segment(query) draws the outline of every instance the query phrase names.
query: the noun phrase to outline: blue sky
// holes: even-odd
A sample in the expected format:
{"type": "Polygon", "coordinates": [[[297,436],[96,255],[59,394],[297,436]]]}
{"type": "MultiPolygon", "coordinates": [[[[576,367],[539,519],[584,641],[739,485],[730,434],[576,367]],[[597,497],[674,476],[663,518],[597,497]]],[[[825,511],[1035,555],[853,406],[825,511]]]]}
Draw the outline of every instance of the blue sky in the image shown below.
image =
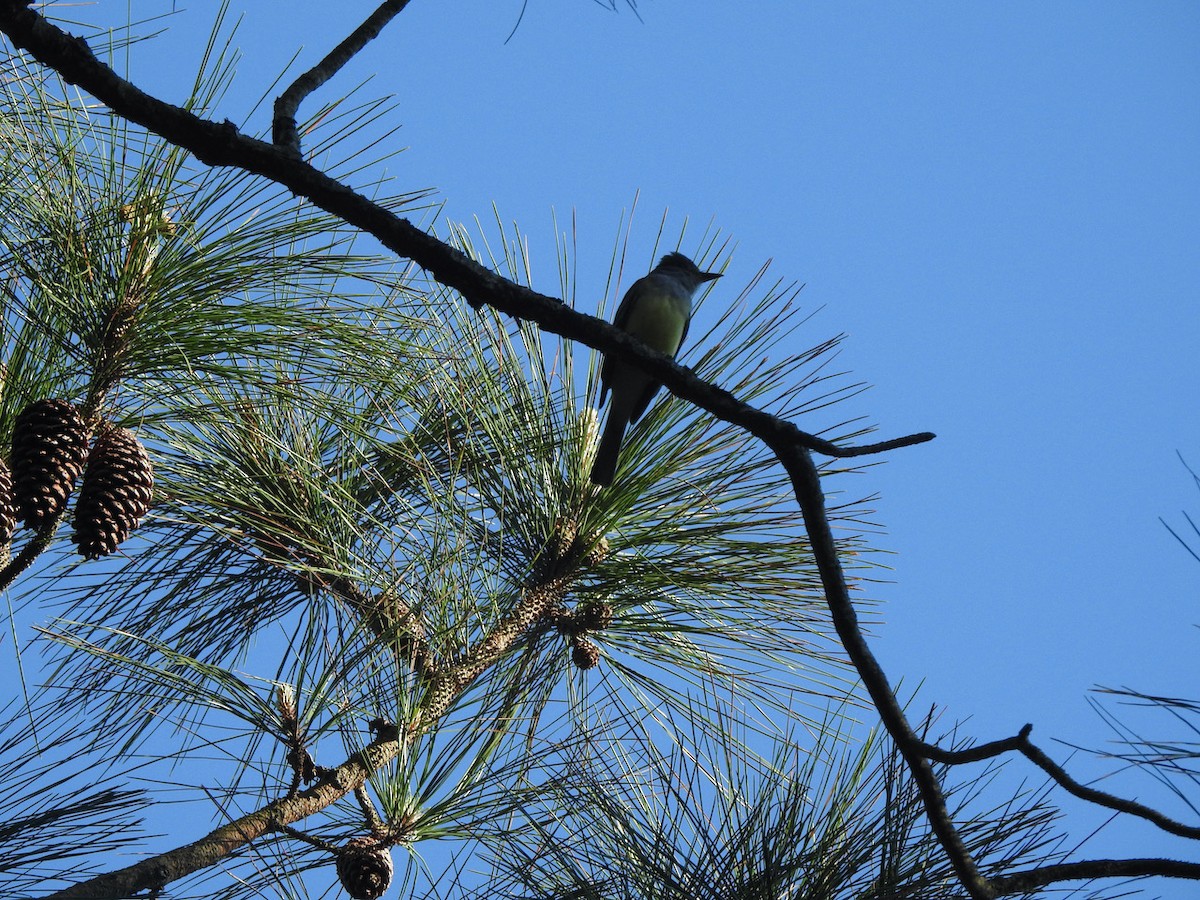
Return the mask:
{"type": "MultiPolygon", "coordinates": [[[[588,3],[531,1],[514,35],[521,0],[416,1],[319,101],[373,75],[365,95],[395,94],[403,154],[389,165],[398,189],[438,188],[448,219],[491,218],[491,203],[528,233],[546,287],[554,283],[552,212],[578,222],[580,277],[602,281],[622,215],[639,193],[630,252],[645,263],[663,209],[674,231],[689,217],[696,240],[709,221],[737,243],[724,286],[739,287],[770,257],[775,276],[807,283],[800,299],[818,313],[804,330],[811,343],[847,331],[839,363],[873,389],[804,426],[816,431],[848,415],[864,415],[884,437],[931,429],[936,442],[896,452],[857,478],[860,492],[874,494],[891,572],[873,593],[887,602],[875,645],[893,681],[903,680],[982,740],[1011,734],[1029,720],[1037,737],[1096,747],[1111,737],[1084,698],[1096,683],[1196,697],[1200,569],[1157,520],[1182,524],[1181,508],[1200,513],[1200,497],[1175,452],[1200,467],[1200,375],[1200,6],[1193,3],[719,3],[712,0],[642,0],[639,17],[588,3]]],[[[308,65],[375,2],[302,3],[248,4],[239,39],[245,58],[223,115],[237,121],[298,48],[308,65]]],[[[173,73],[189,73],[217,3],[195,1],[159,45],[135,56],[134,76],[171,98],[173,73]]],[[[1134,828],[1106,848],[1154,855],[1171,851],[1152,831],[1134,828]]],[[[1125,789],[1151,801],[1148,782],[1124,782],[1125,789]]],[[[100,11],[124,20],[125,3],[100,3],[100,11]]]]}

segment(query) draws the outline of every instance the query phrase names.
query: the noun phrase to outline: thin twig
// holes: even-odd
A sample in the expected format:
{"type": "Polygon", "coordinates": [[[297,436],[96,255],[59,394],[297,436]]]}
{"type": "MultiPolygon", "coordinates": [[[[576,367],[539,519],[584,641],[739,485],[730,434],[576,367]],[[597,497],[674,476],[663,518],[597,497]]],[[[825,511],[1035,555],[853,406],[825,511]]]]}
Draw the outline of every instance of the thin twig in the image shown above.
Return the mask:
{"type": "Polygon", "coordinates": [[[1088,802],[1147,820],[1168,833],[1187,838],[1200,839],[1200,827],[1184,824],[1148,806],[1085,785],[1077,781],[1029,739],[1033,725],[1026,724],[1016,736],[996,741],[959,751],[949,751],[931,744],[922,744],[919,748],[923,754],[936,761],[953,765],[979,761],[1013,751],[1019,752],[1049,775],[1054,782],[1071,794],[1088,802]]]}
{"type": "Polygon", "coordinates": [[[338,848],[329,842],[311,835],[287,825],[276,825],[275,830],[302,842],[306,843],[332,854],[337,854],[338,848]]]}
{"type": "Polygon", "coordinates": [[[1169,833],[1191,838],[1200,838],[1200,828],[1184,825],[1151,808],[1131,800],[1126,800],[1096,789],[1085,786],[1072,778],[1040,749],[1025,739],[1020,748],[1020,752],[1053,778],[1055,782],[1080,799],[1148,820],[1169,833]]]}
{"type": "Polygon", "coordinates": [[[384,824],[368,792],[365,783],[357,786],[354,791],[355,798],[358,802],[370,831],[374,836],[379,837],[384,833],[384,824]]]}
{"type": "Polygon", "coordinates": [[[296,112],[304,99],[330,79],[356,54],[368,43],[379,35],[387,24],[407,6],[409,0],[386,0],[360,25],[317,64],[296,79],[275,101],[273,121],[273,141],[282,150],[298,158],[302,155],[296,121],[296,112]]]}
{"type": "MultiPolygon", "coordinates": [[[[933,761],[950,765],[966,764],[996,757],[1006,753],[1020,750],[1020,735],[958,750],[947,750],[936,745],[922,742],[919,746],[920,751],[933,761]]],[[[1024,735],[1032,726],[1026,725],[1022,731],[1024,735]]]]}

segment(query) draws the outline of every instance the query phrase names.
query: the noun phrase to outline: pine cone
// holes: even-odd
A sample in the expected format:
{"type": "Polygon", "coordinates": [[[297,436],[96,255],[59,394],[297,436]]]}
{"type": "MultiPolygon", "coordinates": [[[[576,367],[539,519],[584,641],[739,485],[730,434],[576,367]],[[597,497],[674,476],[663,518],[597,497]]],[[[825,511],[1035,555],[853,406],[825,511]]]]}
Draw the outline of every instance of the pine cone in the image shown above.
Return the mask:
{"type": "Polygon", "coordinates": [[[610,550],[610,544],[606,537],[602,536],[593,544],[584,557],[584,563],[589,567],[593,567],[597,566],[607,558],[610,550]]]}
{"type": "Polygon", "coordinates": [[[371,837],[359,837],[349,840],[338,852],[336,858],[336,870],[342,886],[354,900],[377,900],[386,892],[393,874],[393,863],[390,850],[371,837]]]}
{"type": "Polygon", "coordinates": [[[14,423],[11,458],[14,493],[19,518],[31,529],[40,529],[63,510],[82,471],[87,457],[87,438],[85,424],[74,406],[64,400],[44,399],[33,403],[20,413],[14,423]]]}
{"type": "Polygon", "coordinates": [[[17,513],[13,491],[13,481],[11,471],[7,463],[0,457],[0,548],[10,543],[15,529],[17,518],[17,513]]]}
{"type": "Polygon", "coordinates": [[[579,669],[586,670],[593,668],[600,662],[601,654],[599,647],[589,640],[582,638],[576,638],[572,643],[572,660],[579,669]]]}
{"type": "Polygon", "coordinates": [[[614,617],[614,609],[610,604],[598,602],[587,603],[579,614],[580,622],[583,628],[588,631],[600,631],[606,629],[612,624],[614,617]]]}
{"type": "Polygon", "coordinates": [[[137,525],[150,507],[153,489],[153,475],[150,461],[145,449],[134,433],[127,429],[110,427],[98,437],[92,449],[75,510],[73,538],[81,555],[90,560],[112,553],[137,525]]]}

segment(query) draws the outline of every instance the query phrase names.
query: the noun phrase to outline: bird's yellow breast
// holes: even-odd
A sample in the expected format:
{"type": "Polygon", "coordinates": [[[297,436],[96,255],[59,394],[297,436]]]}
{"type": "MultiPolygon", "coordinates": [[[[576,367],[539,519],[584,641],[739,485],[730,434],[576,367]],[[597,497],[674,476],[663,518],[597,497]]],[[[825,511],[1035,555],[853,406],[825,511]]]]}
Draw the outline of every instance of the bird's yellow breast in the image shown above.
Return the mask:
{"type": "Polygon", "coordinates": [[[680,345],[690,310],[685,307],[691,305],[666,293],[646,293],[633,308],[625,325],[625,330],[649,346],[665,354],[674,355],[680,345]]]}

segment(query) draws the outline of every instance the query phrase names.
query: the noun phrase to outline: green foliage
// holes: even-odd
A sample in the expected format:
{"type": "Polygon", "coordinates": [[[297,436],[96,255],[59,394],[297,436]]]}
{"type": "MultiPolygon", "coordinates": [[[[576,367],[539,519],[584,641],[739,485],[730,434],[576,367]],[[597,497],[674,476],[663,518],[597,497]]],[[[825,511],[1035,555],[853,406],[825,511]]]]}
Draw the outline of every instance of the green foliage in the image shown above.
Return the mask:
{"type": "MultiPolygon", "coordinates": [[[[493,869],[485,896],[534,898],[695,898],[699,900],[772,900],[799,896],[808,900],[884,900],[957,896],[955,874],[928,830],[920,797],[898,753],[874,733],[861,742],[841,731],[846,710],[834,710],[814,738],[801,740],[798,734],[779,734],[765,757],[754,754],[737,736],[737,722],[718,719],[713,727],[659,750],[654,740],[607,740],[597,734],[589,759],[522,814],[519,824],[491,846],[493,869]]],[[[1003,869],[1060,855],[1051,831],[1054,814],[1031,792],[989,810],[982,787],[995,772],[989,772],[972,786],[951,795],[973,818],[966,835],[971,851],[988,868],[1003,869]]]]}

